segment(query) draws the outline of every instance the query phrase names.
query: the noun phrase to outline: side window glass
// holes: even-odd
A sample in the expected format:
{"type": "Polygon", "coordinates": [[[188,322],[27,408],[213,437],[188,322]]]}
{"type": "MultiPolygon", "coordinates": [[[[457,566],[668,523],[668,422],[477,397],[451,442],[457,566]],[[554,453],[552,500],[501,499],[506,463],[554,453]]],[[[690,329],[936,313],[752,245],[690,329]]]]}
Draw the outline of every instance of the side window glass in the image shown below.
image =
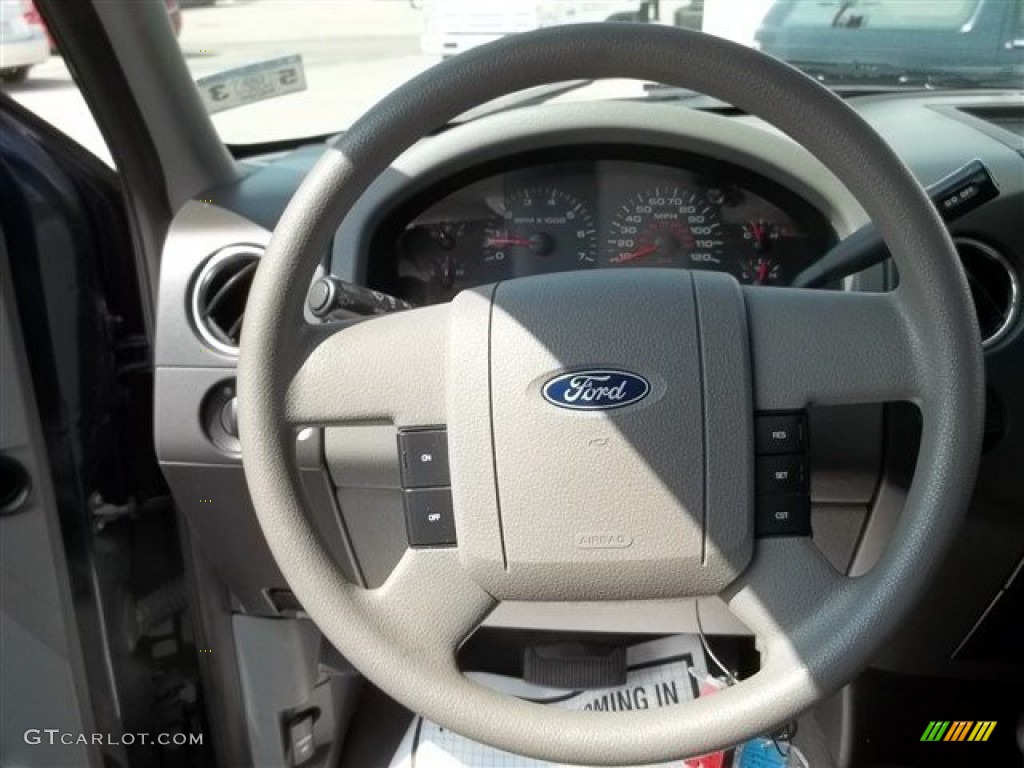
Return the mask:
{"type": "Polygon", "coordinates": [[[113,165],[110,153],[96,123],[37,9],[31,0],[0,0],[0,87],[6,95],[84,147],[109,165],[113,165]]]}

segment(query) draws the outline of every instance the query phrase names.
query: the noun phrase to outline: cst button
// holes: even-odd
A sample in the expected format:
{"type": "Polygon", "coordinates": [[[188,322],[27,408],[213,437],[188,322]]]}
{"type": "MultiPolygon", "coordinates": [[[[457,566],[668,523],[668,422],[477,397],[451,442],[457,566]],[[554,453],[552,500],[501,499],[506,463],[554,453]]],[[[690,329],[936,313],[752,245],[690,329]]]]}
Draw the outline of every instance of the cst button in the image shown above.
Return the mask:
{"type": "Polygon", "coordinates": [[[760,537],[781,536],[809,536],[811,532],[809,498],[804,494],[772,494],[758,497],[756,504],[756,535],[760,537]]]}
{"type": "Polygon", "coordinates": [[[444,488],[433,488],[404,491],[407,533],[410,547],[430,547],[453,546],[456,542],[452,499],[450,489],[444,488]]]}
{"type": "Polygon", "coordinates": [[[446,430],[441,429],[429,430],[405,431],[399,433],[399,445],[403,488],[425,488],[450,486],[450,478],[446,430]]]}

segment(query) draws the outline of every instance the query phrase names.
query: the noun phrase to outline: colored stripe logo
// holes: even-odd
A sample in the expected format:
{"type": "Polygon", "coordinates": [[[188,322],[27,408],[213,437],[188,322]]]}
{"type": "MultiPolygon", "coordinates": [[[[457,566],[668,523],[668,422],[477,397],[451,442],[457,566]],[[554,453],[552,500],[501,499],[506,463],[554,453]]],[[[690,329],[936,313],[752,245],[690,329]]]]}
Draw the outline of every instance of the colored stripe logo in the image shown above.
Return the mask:
{"type": "Polygon", "coordinates": [[[988,740],[996,725],[996,721],[930,721],[920,739],[921,742],[929,741],[933,742],[937,741],[956,742],[968,741],[983,742],[988,740]]]}

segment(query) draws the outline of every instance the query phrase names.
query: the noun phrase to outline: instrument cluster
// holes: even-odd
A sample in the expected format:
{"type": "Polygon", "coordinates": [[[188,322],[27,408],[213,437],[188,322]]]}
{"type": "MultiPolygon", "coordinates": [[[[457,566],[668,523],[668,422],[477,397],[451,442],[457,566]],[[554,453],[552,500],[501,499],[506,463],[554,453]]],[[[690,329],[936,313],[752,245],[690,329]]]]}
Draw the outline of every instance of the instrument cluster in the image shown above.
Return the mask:
{"type": "Polygon", "coordinates": [[[824,215],[785,188],[740,168],[696,158],[687,164],[598,158],[545,162],[520,166],[422,197],[391,225],[382,246],[398,256],[391,273],[375,284],[419,305],[448,301],[460,290],[522,276],[596,268],[679,268],[727,271],[743,283],[770,286],[785,285],[835,243],[835,234],[824,215]]]}

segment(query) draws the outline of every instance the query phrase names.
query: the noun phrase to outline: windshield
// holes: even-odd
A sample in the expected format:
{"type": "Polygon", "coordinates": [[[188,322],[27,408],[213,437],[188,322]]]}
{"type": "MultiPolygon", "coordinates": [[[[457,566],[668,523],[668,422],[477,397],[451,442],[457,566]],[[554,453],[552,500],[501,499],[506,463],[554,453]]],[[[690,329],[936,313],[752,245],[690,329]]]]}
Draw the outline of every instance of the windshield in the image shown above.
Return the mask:
{"type": "MultiPolygon", "coordinates": [[[[435,63],[501,37],[539,28],[576,22],[624,21],[700,30],[760,49],[798,66],[832,87],[968,88],[1019,87],[1024,78],[1024,0],[164,0],[184,60],[223,140],[233,145],[274,142],[330,134],[344,129],[383,96],[435,63]]],[[[505,103],[504,108],[549,100],[604,98],[686,98],[639,83],[576,83],[505,103]]],[[[23,88],[27,100],[36,99],[40,112],[50,108],[58,93],[33,89],[31,77],[23,88]]],[[[53,56],[33,77],[66,77],[62,63],[53,56]]],[[[29,0],[11,1],[30,11],[29,0]]]]}
{"type": "MultiPolygon", "coordinates": [[[[265,2],[224,4],[186,15],[180,44],[224,139],[230,143],[249,143],[328,133],[344,128],[389,91],[438,61],[497,38],[541,27],[574,22],[617,21],[664,24],[704,31],[755,47],[805,68],[832,85],[863,83],[941,87],[979,87],[1020,83],[1024,67],[1024,46],[1020,33],[1021,0],[646,0],[338,0],[265,2]],[[266,77],[275,80],[282,94],[245,106],[233,93],[230,100],[217,90],[228,90],[220,72],[260,60],[289,61],[287,73],[271,67],[266,77]]],[[[622,83],[616,88],[578,87],[552,96],[561,99],[643,95],[641,85],[622,83]]]]}

